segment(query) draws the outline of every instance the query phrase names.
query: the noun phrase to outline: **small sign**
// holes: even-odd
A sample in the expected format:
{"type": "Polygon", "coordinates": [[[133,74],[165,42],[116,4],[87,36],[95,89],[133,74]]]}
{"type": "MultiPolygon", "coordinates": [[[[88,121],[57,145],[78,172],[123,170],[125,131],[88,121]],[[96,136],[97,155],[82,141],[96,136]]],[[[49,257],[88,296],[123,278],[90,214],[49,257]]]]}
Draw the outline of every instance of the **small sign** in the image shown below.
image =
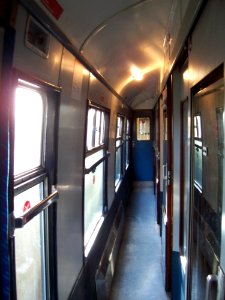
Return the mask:
{"type": "Polygon", "coordinates": [[[41,1],[53,16],[58,20],[61,16],[63,12],[63,8],[62,7],[58,2],[57,0],[41,0],[41,1]]]}
{"type": "Polygon", "coordinates": [[[23,210],[23,212],[25,212],[31,208],[31,206],[30,201],[27,200],[24,205],[23,210]]]}

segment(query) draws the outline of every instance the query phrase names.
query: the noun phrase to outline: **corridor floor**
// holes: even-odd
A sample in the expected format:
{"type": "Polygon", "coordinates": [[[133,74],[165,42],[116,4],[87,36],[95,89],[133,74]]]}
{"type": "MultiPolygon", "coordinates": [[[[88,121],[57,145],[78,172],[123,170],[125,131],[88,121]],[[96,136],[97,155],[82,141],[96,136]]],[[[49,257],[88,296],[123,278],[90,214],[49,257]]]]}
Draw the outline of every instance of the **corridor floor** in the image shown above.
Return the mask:
{"type": "Polygon", "coordinates": [[[116,271],[113,282],[112,287],[110,300],[168,300],[169,298],[164,290],[162,269],[161,262],[161,243],[158,226],[156,223],[156,202],[152,188],[145,188],[134,188],[125,217],[125,228],[116,266],[116,271]]]}

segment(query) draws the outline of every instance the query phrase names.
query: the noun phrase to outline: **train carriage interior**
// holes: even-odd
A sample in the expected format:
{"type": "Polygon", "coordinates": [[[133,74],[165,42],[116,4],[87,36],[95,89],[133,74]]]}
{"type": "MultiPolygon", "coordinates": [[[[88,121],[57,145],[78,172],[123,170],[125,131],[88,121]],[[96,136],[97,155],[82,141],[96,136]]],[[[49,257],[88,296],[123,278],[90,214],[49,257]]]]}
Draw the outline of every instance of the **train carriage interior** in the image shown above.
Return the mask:
{"type": "Polygon", "coordinates": [[[148,300],[225,300],[225,211],[224,124],[225,0],[131,0],[97,1],[79,0],[75,1],[57,0],[0,0],[0,209],[0,299],[7,300],[148,300]]]}

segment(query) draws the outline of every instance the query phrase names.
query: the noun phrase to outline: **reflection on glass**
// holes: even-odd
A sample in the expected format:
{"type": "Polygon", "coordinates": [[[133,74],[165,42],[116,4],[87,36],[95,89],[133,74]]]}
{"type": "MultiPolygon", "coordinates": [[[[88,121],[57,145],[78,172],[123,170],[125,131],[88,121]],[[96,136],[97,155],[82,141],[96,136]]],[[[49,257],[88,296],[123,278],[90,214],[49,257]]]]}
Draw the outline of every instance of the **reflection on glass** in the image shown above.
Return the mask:
{"type": "Polygon", "coordinates": [[[123,123],[123,118],[118,116],[117,119],[117,129],[116,136],[117,138],[122,137],[123,123]]]}
{"type": "MultiPolygon", "coordinates": [[[[44,262],[44,241],[43,218],[43,214],[40,214],[28,223],[21,229],[17,229],[15,232],[15,248],[16,270],[17,300],[26,300],[35,299],[33,300],[45,299],[45,285],[44,262]]],[[[18,215],[26,211],[26,203],[30,202],[33,205],[41,200],[43,196],[41,191],[42,189],[40,184],[15,197],[15,214],[18,215]]]]}
{"type": "Polygon", "coordinates": [[[136,121],[136,126],[137,140],[143,141],[146,140],[150,140],[150,118],[148,117],[143,117],[141,118],[137,118],[136,121]]]}
{"type": "Polygon", "coordinates": [[[201,123],[201,117],[200,115],[196,115],[194,118],[194,137],[200,139],[202,138],[202,134],[201,123]]]}
{"type": "Polygon", "coordinates": [[[14,176],[24,172],[32,169],[41,165],[42,145],[42,135],[44,107],[43,106],[43,100],[40,94],[35,90],[23,87],[17,87],[16,91],[15,104],[15,137],[14,160],[14,176]]]}
{"type": "Polygon", "coordinates": [[[85,247],[88,243],[97,225],[101,218],[103,211],[102,213],[103,203],[103,175],[104,163],[102,163],[96,167],[95,171],[85,175],[85,185],[84,208],[84,245],[85,247]]]}
{"type": "Polygon", "coordinates": [[[198,188],[202,189],[202,142],[195,141],[194,154],[195,163],[194,166],[194,178],[195,184],[196,184],[198,188]]]}
{"type": "MultiPolygon", "coordinates": [[[[222,205],[223,189],[222,191],[223,179],[223,167],[224,137],[223,114],[224,99],[223,84],[223,80],[206,88],[195,96],[193,100],[194,122],[194,155],[193,159],[194,179],[192,213],[193,218],[192,221],[192,275],[191,286],[192,284],[191,297],[192,300],[205,299],[206,283],[206,277],[210,274],[216,274],[220,259],[221,245],[221,225],[222,205]]],[[[216,290],[212,286],[213,296],[209,299],[217,299],[216,290]]]]}

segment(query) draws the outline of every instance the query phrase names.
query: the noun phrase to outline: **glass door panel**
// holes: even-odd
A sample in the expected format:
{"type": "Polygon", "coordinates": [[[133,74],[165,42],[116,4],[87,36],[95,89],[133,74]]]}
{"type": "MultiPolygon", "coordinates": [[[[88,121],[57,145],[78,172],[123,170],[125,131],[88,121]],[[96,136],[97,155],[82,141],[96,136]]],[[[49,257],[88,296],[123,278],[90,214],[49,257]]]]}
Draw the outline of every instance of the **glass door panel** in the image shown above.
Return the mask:
{"type": "Polygon", "coordinates": [[[191,300],[207,299],[217,299],[217,285],[212,278],[216,278],[220,264],[221,246],[221,226],[222,208],[223,162],[224,140],[223,112],[224,108],[224,92],[221,80],[207,87],[202,91],[195,94],[193,98],[193,156],[192,168],[193,172],[192,189],[192,237],[191,294],[191,300]],[[213,274],[214,277],[207,277],[213,274]]]}

